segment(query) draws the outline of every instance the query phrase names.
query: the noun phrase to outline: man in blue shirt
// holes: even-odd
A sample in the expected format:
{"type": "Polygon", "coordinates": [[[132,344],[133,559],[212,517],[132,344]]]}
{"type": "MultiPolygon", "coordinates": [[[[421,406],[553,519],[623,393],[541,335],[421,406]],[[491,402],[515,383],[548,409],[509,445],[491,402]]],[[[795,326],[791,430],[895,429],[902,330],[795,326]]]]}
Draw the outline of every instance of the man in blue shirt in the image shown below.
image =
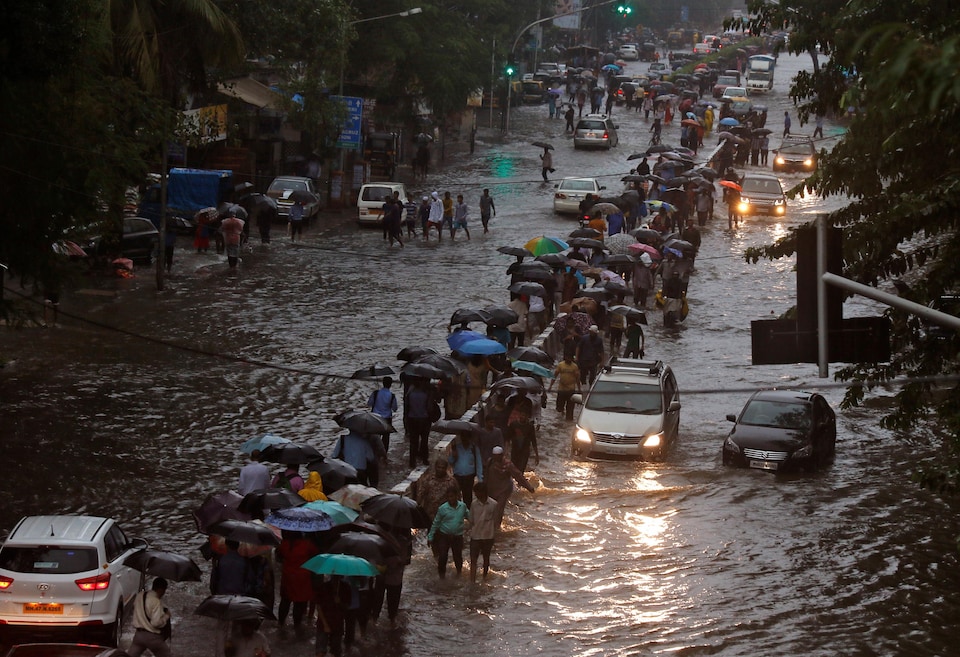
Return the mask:
{"type": "Polygon", "coordinates": [[[376,468],[376,456],[371,440],[364,435],[352,431],[339,437],[330,457],[342,460],[353,466],[357,470],[359,483],[363,485],[376,485],[369,482],[368,471],[371,467],[376,468]]]}
{"type": "MultiPolygon", "coordinates": [[[[392,427],[392,421],[393,413],[398,410],[398,403],[396,398],[390,389],[394,380],[391,377],[387,376],[382,378],[382,387],[372,393],[368,401],[368,405],[372,412],[386,420],[388,424],[392,427]]],[[[381,436],[385,452],[389,450],[389,433],[383,433],[381,436]]]]}
{"type": "Polygon", "coordinates": [[[438,564],[438,571],[440,578],[444,578],[447,564],[448,554],[452,549],[454,562],[458,575],[461,573],[463,561],[463,537],[466,521],[470,515],[467,505],[459,499],[459,493],[456,488],[451,487],[448,491],[447,501],[438,508],[428,535],[428,544],[433,546],[438,564]]]}

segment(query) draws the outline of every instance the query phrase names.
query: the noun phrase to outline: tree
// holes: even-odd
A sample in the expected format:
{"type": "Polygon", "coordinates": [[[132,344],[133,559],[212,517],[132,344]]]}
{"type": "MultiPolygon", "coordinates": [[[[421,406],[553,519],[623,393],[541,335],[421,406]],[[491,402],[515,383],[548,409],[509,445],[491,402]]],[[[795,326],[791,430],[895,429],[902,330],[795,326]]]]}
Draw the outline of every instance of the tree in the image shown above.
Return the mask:
{"type": "MultiPolygon", "coordinates": [[[[847,131],[831,151],[821,153],[819,170],[793,192],[848,196],[851,202],[828,216],[829,223],[844,229],[845,276],[871,286],[894,280],[905,297],[922,304],[956,291],[960,276],[960,239],[957,232],[960,198],[960,137],[955,129],[960,115],[960,87],[957,83],[954,60],[960,41],[960,8],[948,1],[918,3],[857,1],[850,3],[827,0],[795,0],[774,5],[751,3],[760,18],[751,26],[755,31],[780,21],[795,28],[788,43],[792,52],[804,52],[818,42],[828,59],[820,69],[796,79],[791,93],[800,104],[802,117],[812,112],[832,112],[849,122],[847,131]]],[[[943,428],[954,457],[946,469],[920,475],[931,485],[956,488],[960,475],[960,392],[957,384],[959,339],[934,337],[918,319],[891,309],[895,354],[890,363],[852,365],[837,371],[837,378],[852,382],[843,404],[858,405],[873,386],[902,377],[912,377],[897,389],[895,408],[882,420],[885,427],[908,432],[927,417],[935,417],[943,428]]],[[[749,251],[747,258],[780,257],[794,252],[795,234],[769,246],[749,251]]]]}

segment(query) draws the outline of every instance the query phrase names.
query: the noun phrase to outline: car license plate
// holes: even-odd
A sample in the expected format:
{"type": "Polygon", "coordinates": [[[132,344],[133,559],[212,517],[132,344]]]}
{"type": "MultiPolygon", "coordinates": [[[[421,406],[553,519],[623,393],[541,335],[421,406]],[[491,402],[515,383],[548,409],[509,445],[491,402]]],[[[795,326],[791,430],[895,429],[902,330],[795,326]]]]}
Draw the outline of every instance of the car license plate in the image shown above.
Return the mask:
{"type": "Polygon", "coordinates": [[[596,136],[597,136],[595,132],[588,132],[586,135],[587,138],[596,138],[596,136]]]}
{"type": "Polygon", "coordinates": [[[779,463],[775,462],[758,460],[751,460],[749,464],[750,468],[760,469],[764,470],[773,471],[777,471],[779,463]]]}
{"type": "Polygon", "coordinates": [[[47,615],[52,614],[63,614],[63,605],[59,603],[23,603],[23,614],[30,614],[47,615]]]}

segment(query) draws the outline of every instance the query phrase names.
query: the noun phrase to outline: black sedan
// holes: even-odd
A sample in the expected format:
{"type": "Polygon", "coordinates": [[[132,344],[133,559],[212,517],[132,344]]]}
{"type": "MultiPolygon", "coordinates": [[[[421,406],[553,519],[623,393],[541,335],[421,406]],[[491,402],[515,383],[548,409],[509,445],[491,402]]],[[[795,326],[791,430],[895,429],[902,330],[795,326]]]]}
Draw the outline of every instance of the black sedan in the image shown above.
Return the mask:
{"type": "Polygon", "coordinates": [[[118,255],[136,262],[143,262],[150,264],[154,255],[158,253],[159,232],[150,219],[139,217],[124,217],[122,221],[122,233],[118,243],[116,234],[101,234],[90,237],[83,248],[91,256],[109,257],[118,255]]]}
{"type": "Polygon", "coordinates": [[[727,414],[727,420],[736,423],[723,443],[722,456],[724,465],[753,468],[774,472],[797,470],[815,470],[829,463],[835,454],[836,430],[836,415],[826,400],[819,394],[800,391],[766,390],[753,393],[738,416],[727,414]]]}

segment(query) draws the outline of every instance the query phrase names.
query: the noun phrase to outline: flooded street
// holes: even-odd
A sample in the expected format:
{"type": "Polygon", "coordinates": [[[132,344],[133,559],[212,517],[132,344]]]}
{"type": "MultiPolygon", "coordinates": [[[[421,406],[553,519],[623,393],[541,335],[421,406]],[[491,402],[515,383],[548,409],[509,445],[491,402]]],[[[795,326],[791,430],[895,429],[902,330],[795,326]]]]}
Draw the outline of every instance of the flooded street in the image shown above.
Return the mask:
{"type": "MultiPolygon", "coordinates": [[[[754,217],[727,231],[723,205],[706,229],[690,287],[690,315],[680,329],[665,329],[658,313],[650,311],[645,352],[673,367],[681,390],[680,442],[663,464],[571,460],[570,426],[548,405],[540,433],[539,490],[515,493],[493,555],[491,579],[475,587],[465,578],[440,581],[424,542],[406,573],[399,629],[373,628],[355,653],[392,657],[428,655],[806,655],[954,655],[959,617],[956,500],[943,500],[909,482],[910,470],[938,454],[923,432],[898,437],[879,429],[876,408],[839,411],[843,389],[817,376],[817,365],[751,366],[750,320],[776,317],[795,303],[793,260],[745,264],[743,249],[772,241],[827,206],[810,197],[790,201],[786,219],[754,217]],[[723,468],[719,450],[730,423],[753,389],[779,385],[821,391],[838,412],[836,463],[817,475],[781,476],[723,468]]],[[[379,233],[333,217],[294,246],[283,235],[267,246],[255,240],[233,272],[223,256],[192,254],[184,241],[166,291],[158,294],[145,267],[113,297],[77,294],[64,302],[61,328],[0,333],[2,352],[17,361],[0,371],[1,433],[6,453],[0,528],[8,529],[24,514],[80,512],[117,517],[129,533],[196,558],[201,539],[189,514],[207,493],[236,485],[241,441],[268,431],[330,451],[337,434],[334,414],[363,405],[374,384],[348,379],[353,370],[377,362],[393,364],[400,348],[419,344],[445,351],[446,326],[453,309],[506,302],[510,258],[495,251],[540,235],[567,236],[576,220],[552,214],[553,185],[541,183],[536,139],[553,142],[556,176],[596,176],[614,193],[633,164],[626,156],[646,149],[649,125],[640,114],[614,109],[621,146],[602,152],[574,151],[562,120],[548,121],[546,106],[513,108],[509,140],[479,144],[475,156],[457,156],[415,192],[462,192],[473,210],[472,237],[389,249],[379,233]],[[488,186],[499,211],[483,236],[475,201],[488,186]]],[[[176,623],[174,654],[200,655],[215,622],[191,615],[207,583],[173,586],[169,597],[176,623]]],[[[784,109],[790,108],[796,132],[802,132],[785,92],[789,77],[810,60],[781,55],[776,89],[767,99],[772,144],[778,144],[784,109]]],[[[278,657],[314,655],[309,641],[278,633],[269,622],[264,627],[278,657]]],[[[405,477],[406,453],[402,435],[393,437],[388,482],[405,477]]],[[[867,300],[850,300],[845,316],[878,314],[879,308],[867,300]]],[[[679,126],[665,128],[664,142],[679,144],[679,126]]],[[[801,179],[784,175],[784,188],[801,179]]]]}

